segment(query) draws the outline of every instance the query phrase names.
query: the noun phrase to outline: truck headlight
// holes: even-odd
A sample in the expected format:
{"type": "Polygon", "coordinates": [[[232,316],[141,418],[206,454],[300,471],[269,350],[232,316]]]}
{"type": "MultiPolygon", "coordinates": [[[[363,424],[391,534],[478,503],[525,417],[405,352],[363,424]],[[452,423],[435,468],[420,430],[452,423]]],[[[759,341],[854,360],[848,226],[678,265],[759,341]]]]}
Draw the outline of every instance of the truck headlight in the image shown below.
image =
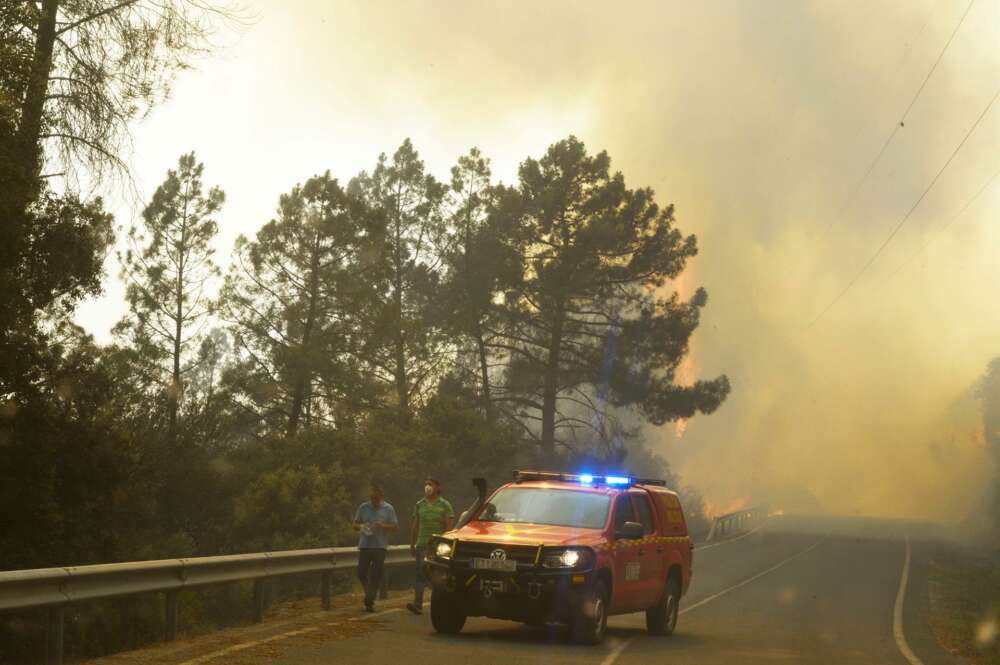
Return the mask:
{"type": "Polygon", "coordinates": [[[563,566],[568,567],[575,567],[579,562],[581,558],[580,552],[576,550],[565,550],[560,556],[560,561],[563,566]]]}
{"type": "Polygon", "coordinates": [[[543,565],[548,568],[580,568],[585,566],[590,560],[590,550],[584,549],[566,549],[561,551],[556,551],[546,554],[543,560],[543,565]]]}
{"type": "Polygon", "coordinates": [[[434,550],[436,558],[449,559],[453,554],[454,546],[451,541],[443,540],[437,543],[434,550]]]}

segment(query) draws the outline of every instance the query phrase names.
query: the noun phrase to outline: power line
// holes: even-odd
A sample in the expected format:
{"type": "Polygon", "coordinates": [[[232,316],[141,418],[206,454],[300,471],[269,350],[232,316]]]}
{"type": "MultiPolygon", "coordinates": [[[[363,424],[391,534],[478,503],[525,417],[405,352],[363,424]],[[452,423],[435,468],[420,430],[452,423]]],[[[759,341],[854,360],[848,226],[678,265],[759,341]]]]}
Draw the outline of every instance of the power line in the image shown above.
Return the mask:
{"type": "Polygon", "coordinates": [[[901,128],[905,127],[905,121],[916,102],[950,46],[976,0],[970,0],[969,4],[922,83],[911,100],[899,121],[881,147],[877,154],[838,211],[836,217],[840,217],[854,199],[858,192],[881,159],[887,149],[901,128]]]}
{"type": "Polygon", "coordinates": [[[858,280],[869,268],[908,220],[933,187],[989,111],[1000,95],[1000,87],[994,95],[948,159],[913,205],[896,225],[870,258],[844,288],[806,327],[807,329],[811,327],[817,322],[842,299],[858,280]]]}
{"type": "Polygon", "coordinates": [[[971,207],[976,200],[985,192],[1000,175],[1000,169],[997,169],[984,183],[974,195],[968,200],[964,206],[939,229],[938,234],[927,239],[919,249],[896,270],[890,275],[888,279],[892,279],[901,272],[909,265],[932,244],[934,240],[942,234],[971,207]]]}

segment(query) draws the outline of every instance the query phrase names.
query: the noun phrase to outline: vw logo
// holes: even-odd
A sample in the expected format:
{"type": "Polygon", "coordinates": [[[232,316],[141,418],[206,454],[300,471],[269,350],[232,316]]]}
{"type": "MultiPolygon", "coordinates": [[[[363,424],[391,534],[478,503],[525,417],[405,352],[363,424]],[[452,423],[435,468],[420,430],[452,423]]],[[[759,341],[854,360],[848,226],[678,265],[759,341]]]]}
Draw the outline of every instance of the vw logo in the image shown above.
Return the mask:
{"type": "Polygon", "coordinates": [[[502,549],[495,549],[490,553],[490,558],[494,560],[506,560],[508,554],[502,549]]]}

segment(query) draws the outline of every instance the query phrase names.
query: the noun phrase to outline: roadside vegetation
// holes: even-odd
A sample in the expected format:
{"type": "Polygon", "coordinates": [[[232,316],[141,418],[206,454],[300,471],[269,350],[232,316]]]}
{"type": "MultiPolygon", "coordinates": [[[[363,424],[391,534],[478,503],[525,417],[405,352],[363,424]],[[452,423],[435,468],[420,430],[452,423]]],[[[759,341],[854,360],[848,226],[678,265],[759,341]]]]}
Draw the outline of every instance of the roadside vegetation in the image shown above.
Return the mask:
{"type": "MultiPolygon", "coordinates": [[[[180,156],[124,235],[97,192],[128,179],[128,126],[166,97],[171,82],[219,25],[239,19],[192,0],[106,3],[95,0],[0,2],[0,303],[0,570],[351,544],[349,521],[369,477],[382,479],[405,524],[408,504],[426,473],[439,477],[458,508],[471,499],[473,474],[503,481],[516,465],[621,467],[679,482],[639,440],[640,429],[715,411],[730,392],[725,375],[681,386],[674,379],[708,297],[702,288],[684,300],[670,286],[697,252],[696,238],[679,231],[673,207],[659,203],[650,188],[631,188],[605,152],[592,153],[572,135],[522,162],[516,183],[495,182],[488,158],[473,148],[444,177],[430,173],[408,139],[390,155],[373,155],[368,170],[341,175],[303,173],[236,244],[230,260],[220,261],[212,250],[227,197],[193,151],[180,156]],[[102,345],[72,321],[77,304],[103,290],[105,259],[117,246],[128,312],[114,329],[114,342],[102,345]]],[[[107,652],[156,638],[160,619],[156,598],[73,608],[66,644],[78,655],[107,652]]],[[[239,594],[221,589],[181,608],[187,628],[218,624],[241,612],[239,594]]],[[[40,648],[32,616],[0,621],[0,661],[11,662],[40,648]]],[[[701,500],[691,492],[688,511],[697,530],[701,500]]]]}
{"type": "Polygon", "coordinates": [[[976,556],[970,552],[964,551],[937,559],[931,569],[932,600],[931,605],[931,627],[939,643],[947,650],[977,665],[1000,665],[1000,557],[976,556]]]}
{"type": "Polygon", "coordinates": [[[988,519],[977,536],[981,541],[974,550],[961,549],[934,562],[931,572],[931,625],[937,639],[946,649],[978,665],[1000,665],[1000,356],[991,361],[977,388],[977,393],[981,406],[984,443],[993,459],[997,478],[987,494],[983,507],[988,519]]]}

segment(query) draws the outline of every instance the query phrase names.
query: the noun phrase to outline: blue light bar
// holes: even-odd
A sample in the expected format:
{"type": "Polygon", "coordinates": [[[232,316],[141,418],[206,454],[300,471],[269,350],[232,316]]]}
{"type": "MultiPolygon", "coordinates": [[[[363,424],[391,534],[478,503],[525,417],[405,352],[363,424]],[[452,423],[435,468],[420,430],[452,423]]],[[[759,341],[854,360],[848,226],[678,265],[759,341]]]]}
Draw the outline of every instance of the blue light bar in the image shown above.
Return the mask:
{"type": "Polygon", "coordinates": [[[590,472],[576,474],[559,472],[528,470],[517,470],[514,475],[515,482],[536,481],[556,481],[574,483],[587,486],[605,486],[617,488],[624,488],[639,484],[665,486],[665,480],[639,479],[630,476],[620,475],[596,475],[590,472]]]}

